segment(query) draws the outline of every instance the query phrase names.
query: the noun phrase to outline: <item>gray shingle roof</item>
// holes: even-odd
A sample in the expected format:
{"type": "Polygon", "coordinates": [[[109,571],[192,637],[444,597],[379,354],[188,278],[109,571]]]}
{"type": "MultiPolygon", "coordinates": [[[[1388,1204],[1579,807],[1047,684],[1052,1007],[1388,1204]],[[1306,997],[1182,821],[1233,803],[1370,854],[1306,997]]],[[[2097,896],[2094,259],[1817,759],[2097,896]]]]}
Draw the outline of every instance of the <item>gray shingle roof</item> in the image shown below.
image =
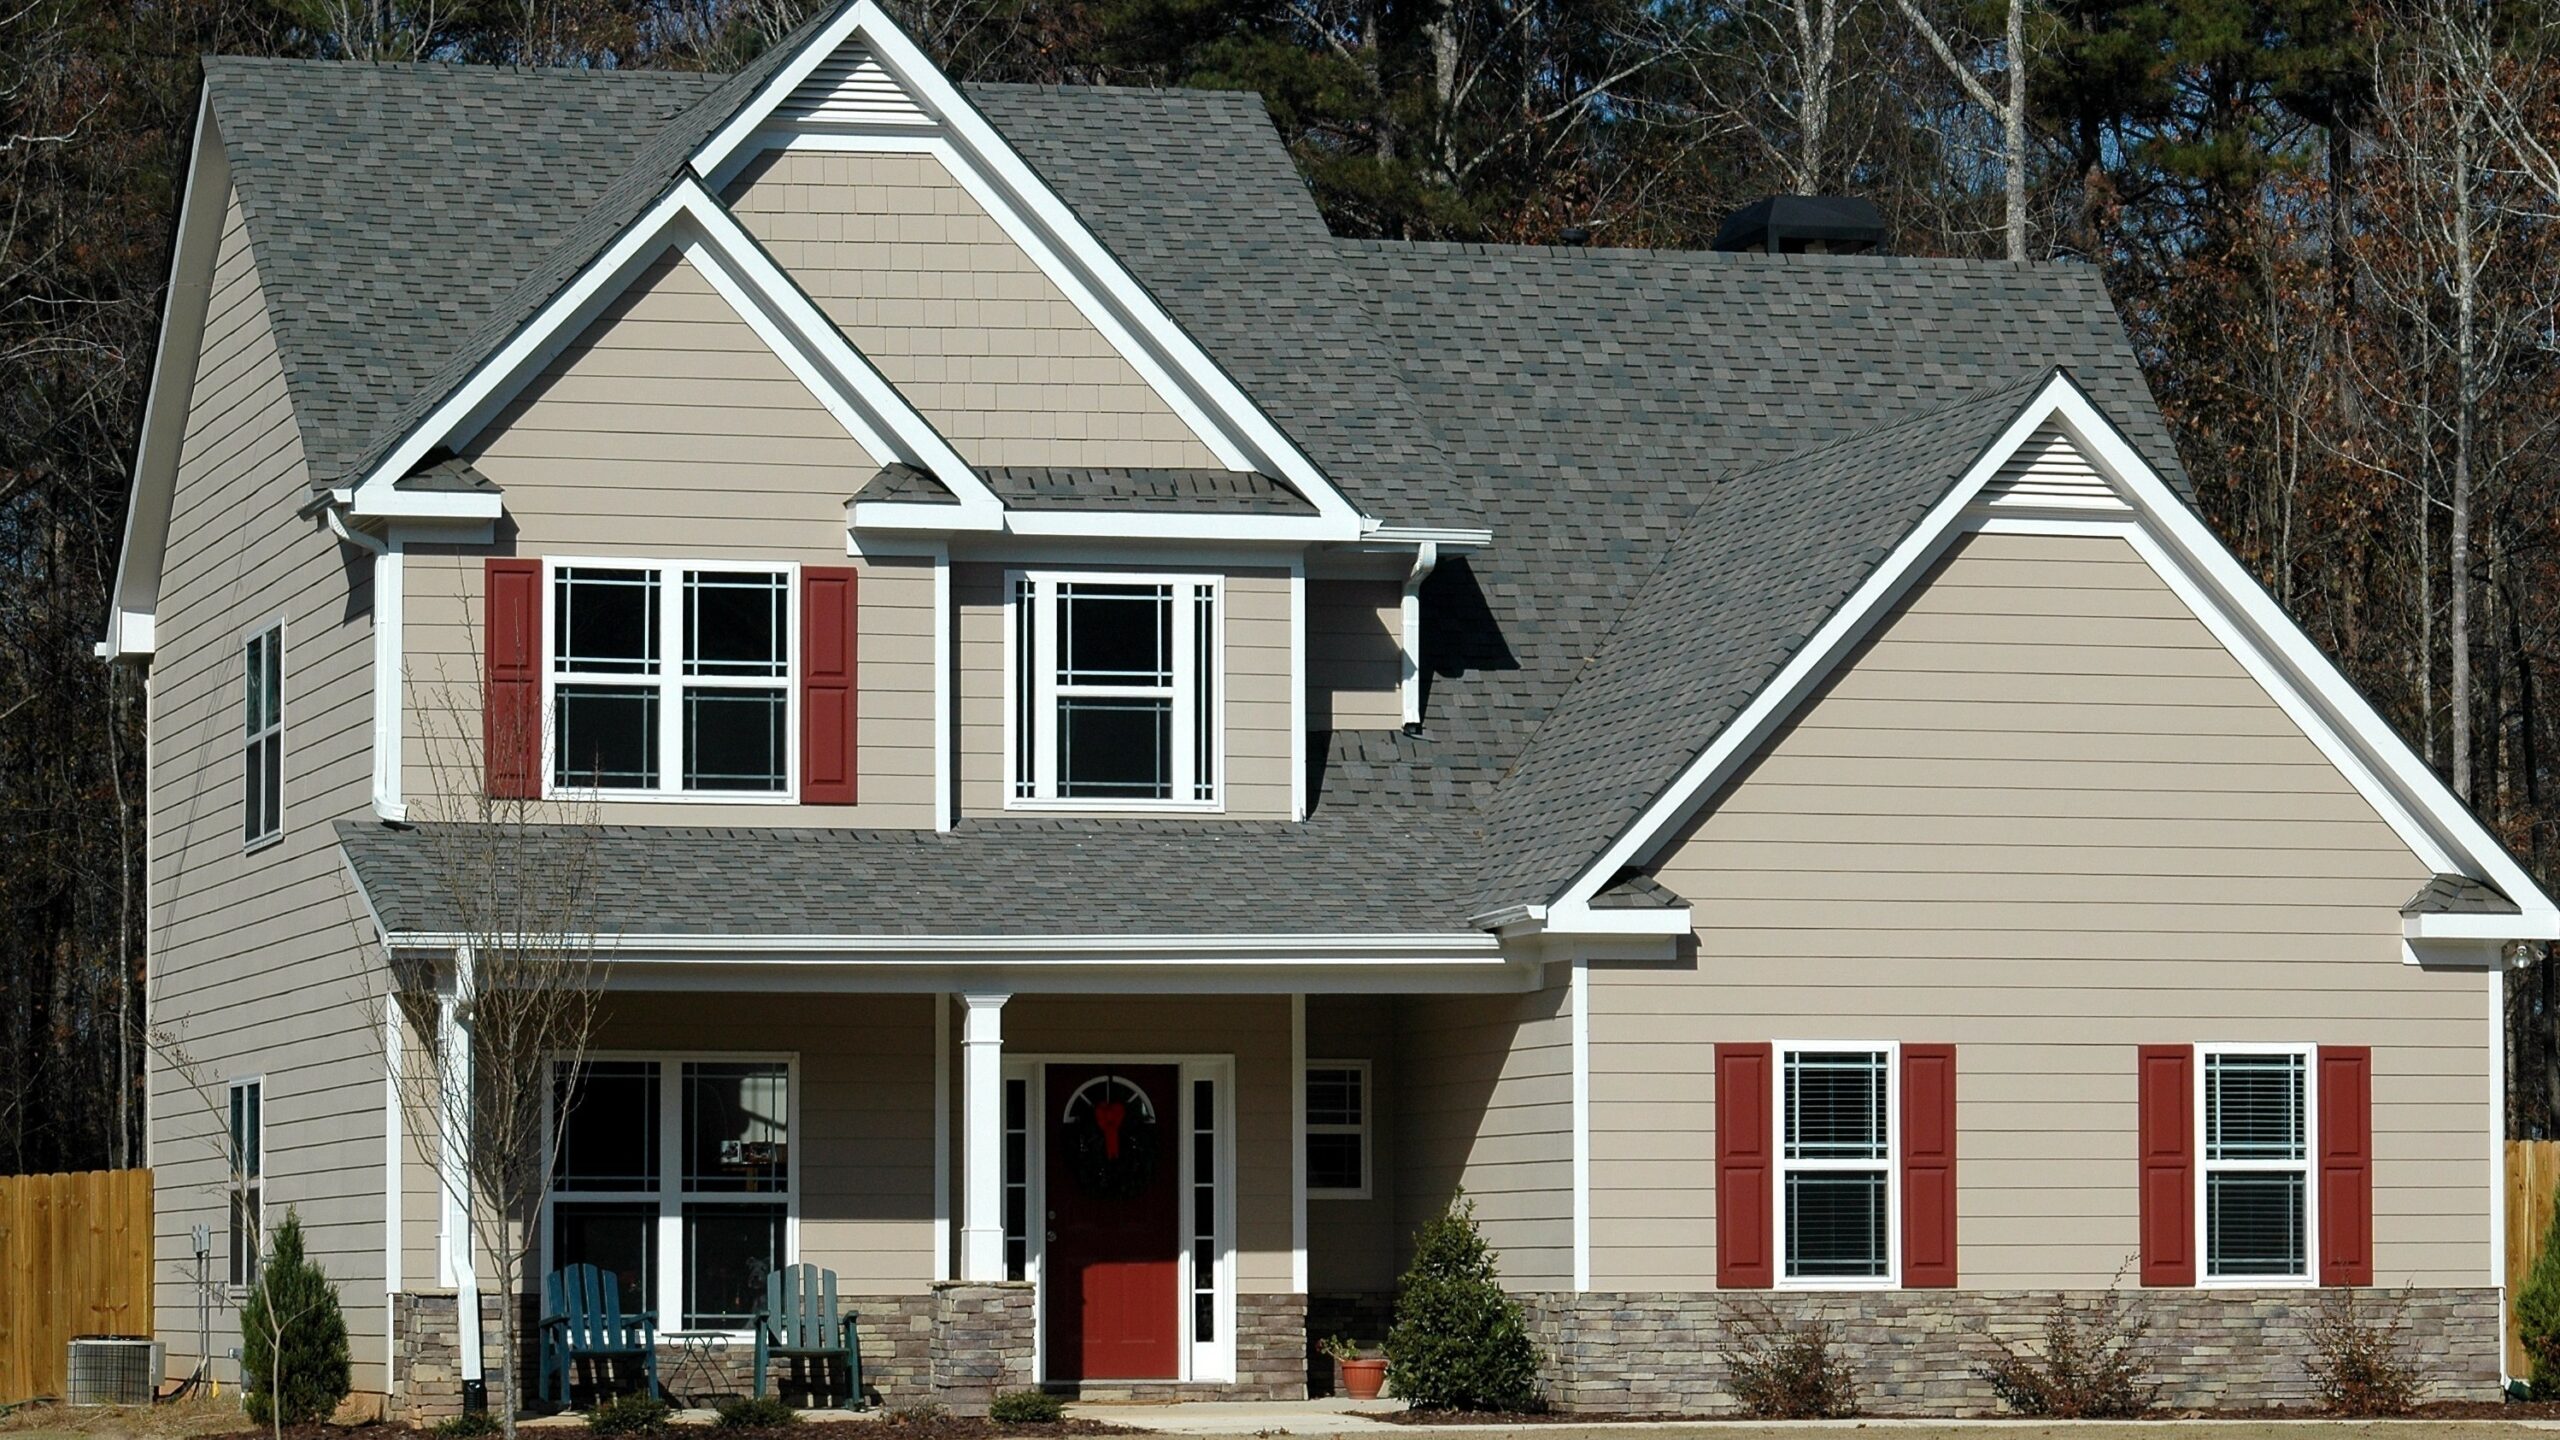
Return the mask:
{"type": "MultiPolygon", "coordinates": [[[[1203,514],[1315,515],[1315,506],[1279,479],[1255,472],[1179,468],[978,466],[972,471],[1009,508],[1030,511],[1177,512],[1203,514]]],[[[857,500],[915,503],[957,503],[949,489],[923,469],[900,462],[881,467],[856,495],[857,500]]]]}
{"type": "Polygon", "coordinates": [[[2047,376],[2038,374],[1719,483],[1630,600],[1488,807],[1484,906],[1549,898],[1561,891],[1695,758],[1851,595],[2016,417],[2047,376]]]}
{"type": "Polygon", "coordinates": [[[858,489],[854,498],[866,502],[890,502],[958,505],[958,499],[942,482],[923,469],[903,462],[893,462],[879,468],[867,482],[858,489]]]}
{"type": "MultiPolygon", "coordinates": [[[[1362,874],[1395,873],[1397,893],[1534,903],[1623,820],[1631,796],[1704,742],[1804,622],[1761,613],[1760,596],[1737,584],[1686,600],[1703,643],[1617,715],[1595,698],[1628,681],[1587,676],[1628,604],[1692,520],[1759,513],[1750,544],[1805,557],[1786,594],[1805,603],[1909,514],[1897,475],[1863,485],[1781,462],[2065,365],[2153,463],[2183,485],[2167,433],[2095,272],[2085,266],[1390,243],[1333,239],[1255,95],[1086,87],[971,86],[966,93],[1162,304],[1358,505],[1387,522],[1487,525],[1492,547],[1443,559],[1424,593],[1424,731],[1330,736],[1306,835],[1364,856],[1362,874]],[[1717,700],[1682,717],[1656,693],[1675,679],[1717,700]],[[1769,485],[1821,488],[1820,507],[1750,495],[1769,485]]],[[[324,484],[374,460],[670,184],[684,158],[782,60],[782,45],[737,77],[213,61],[207,86],[234,165],[315,477],[324,484]]],[[[1021,497],[1304,505],[1286,492],[1133,472],[989,474],[1021,497]]],[[[892,466],[863,495],[932,498],[892,466]]],[[[1263,852],[1278,832],[1231,822],[1214,830],[1263,852]]],[[[918,841],[833,834],[846,846],[911,851],[918,841]]],[[[934,850],[951,859],[999,855],[991,831],[985,841],[934,850]]],[[[978,886],[962,904],[1002,907],[1001,886],[978,886]]]]}
{"type": "Polygon", "coordinates": [[[464,460],[449,454],[442,454],[395,482],[395,489],[415,492],[450,493],[503,494],[502,489],[491,479],[464,460]]]}
{"type": "Polygon", "coordinates": [[[964,821],[952,831],[627,827],[533,830],[490,842],[459,822],[396,828],[368,821],[340,820],[336,832],[373,910],[393,933],[449,932],[456,924],[446,896],[452,877],[560,863],[553,854],[588,845],[598,880],[597,924],[605,933],[729,935],[1418,934],[1463,932],[1463,875],[1434,867],[1432,842],[1399,816],[1338,812],[1299,826],[1280,822],[997,818],[964,821]]]}
{"type": "Polygon", "coordinates": [[[2512,915],[2521,913],[2519,905],[2501,891],[2485,882],[2468,876],[2452,874],[2437,874],[2402,906],[2403,915],[2441,914],[2489,914],[2512,915]]]}

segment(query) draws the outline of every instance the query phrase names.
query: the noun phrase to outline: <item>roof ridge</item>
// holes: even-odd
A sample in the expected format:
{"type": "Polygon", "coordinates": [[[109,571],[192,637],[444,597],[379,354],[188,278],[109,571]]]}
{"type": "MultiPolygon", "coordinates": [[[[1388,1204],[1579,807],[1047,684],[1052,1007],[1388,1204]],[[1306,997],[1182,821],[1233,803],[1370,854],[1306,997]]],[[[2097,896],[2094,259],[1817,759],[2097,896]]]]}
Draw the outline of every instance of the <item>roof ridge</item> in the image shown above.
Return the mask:
{"type": "Polygon", "coordinates": [[[2094,275],[2097,270],[2089,262],[2065,257],[2018,261],[1987,257],[1937,256],[1886,253],[1773,255],[1698,247],[1577,245],[1491,241],[1337,237],[1340,245],[1391,253],[1553,257],[1561,259],[1619,258],[1628,260],[1699,261],[1722,265],[1800,268],[1937,269],[2023,274],[2094,275]]]}

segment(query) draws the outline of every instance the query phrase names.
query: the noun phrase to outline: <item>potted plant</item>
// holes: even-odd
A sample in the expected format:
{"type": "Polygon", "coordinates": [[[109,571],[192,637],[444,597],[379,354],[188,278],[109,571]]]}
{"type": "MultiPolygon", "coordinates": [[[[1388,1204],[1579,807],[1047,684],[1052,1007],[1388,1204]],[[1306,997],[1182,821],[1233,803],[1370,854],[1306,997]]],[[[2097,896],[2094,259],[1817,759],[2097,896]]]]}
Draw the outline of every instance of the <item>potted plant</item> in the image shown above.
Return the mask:
{"type": "Polygon", "coordinates": [[[1338,1387],[1352,1400],[1377,1399],[1383,1387],[1388,1363],[1385,1358],[1363,1356],[1357,1343],[1345,1337],[1337,1336],[1321,1341],[1320,1349],[1336,1363],[1338,1387]]]}

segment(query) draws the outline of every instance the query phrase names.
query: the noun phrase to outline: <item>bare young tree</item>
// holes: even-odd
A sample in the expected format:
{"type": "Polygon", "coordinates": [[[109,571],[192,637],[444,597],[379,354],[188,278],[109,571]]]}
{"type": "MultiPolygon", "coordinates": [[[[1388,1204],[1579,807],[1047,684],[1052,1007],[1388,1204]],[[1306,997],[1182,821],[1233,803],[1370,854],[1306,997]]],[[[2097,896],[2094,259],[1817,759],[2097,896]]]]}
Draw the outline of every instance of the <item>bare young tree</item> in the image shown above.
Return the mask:
{"type": "Polygon", "coordinates": [[[1896,6],[1969,99],[2000,125],[2004,199],[2004,250],[2008,261],[2028,260],[2028,166],[2027,17],[2032,0],[2007,0],[2002,45],[2001,76],[2006,95],[1995,95],[1976,65],[1957,53],[1945,29],[1920,9],[1915,0],[1895,0],[1896,6]]]}
{"type": "MultiPolygon", "coordinates": [[[[368,997],[405,1119],[453,1212],[463,1215],[499,1296],[505,1432],[513,1436],[526,1349],[522,1298],[530,1288],[529,1255],[560,1144],[554,1113],[570,1110],[601,1017],[611,941],[599,932],[597,831],[592,810],[573,803],[492,796],[481,747],[545,754],[541,735],[509,733],[504,722],[481,726],[481,699],[487,688],[412,684],[432,784],[413,806],[424,868],[452,929],[440,954],[392,956],[390,993],[368,997]]],[[[475,1285],[464,1286],[459,1332],[467,1349],[478,1334],[475,1285]]]]}

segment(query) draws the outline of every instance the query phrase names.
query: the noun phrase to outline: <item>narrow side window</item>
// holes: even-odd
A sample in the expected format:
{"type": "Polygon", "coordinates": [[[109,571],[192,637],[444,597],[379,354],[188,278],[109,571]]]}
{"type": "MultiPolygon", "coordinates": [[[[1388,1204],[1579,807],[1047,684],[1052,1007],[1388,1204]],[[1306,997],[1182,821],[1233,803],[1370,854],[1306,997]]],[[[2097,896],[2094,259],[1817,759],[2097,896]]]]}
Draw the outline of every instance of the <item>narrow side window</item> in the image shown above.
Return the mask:
{"type": "Polygon", "coordinates": [[[275,839],[281,832],[281,753],[283,722],[282,624],[278,622],[245,639],[243,653],[244,707],[244,765],[243,828],[244,846],[254,847],[275,839]]]}

